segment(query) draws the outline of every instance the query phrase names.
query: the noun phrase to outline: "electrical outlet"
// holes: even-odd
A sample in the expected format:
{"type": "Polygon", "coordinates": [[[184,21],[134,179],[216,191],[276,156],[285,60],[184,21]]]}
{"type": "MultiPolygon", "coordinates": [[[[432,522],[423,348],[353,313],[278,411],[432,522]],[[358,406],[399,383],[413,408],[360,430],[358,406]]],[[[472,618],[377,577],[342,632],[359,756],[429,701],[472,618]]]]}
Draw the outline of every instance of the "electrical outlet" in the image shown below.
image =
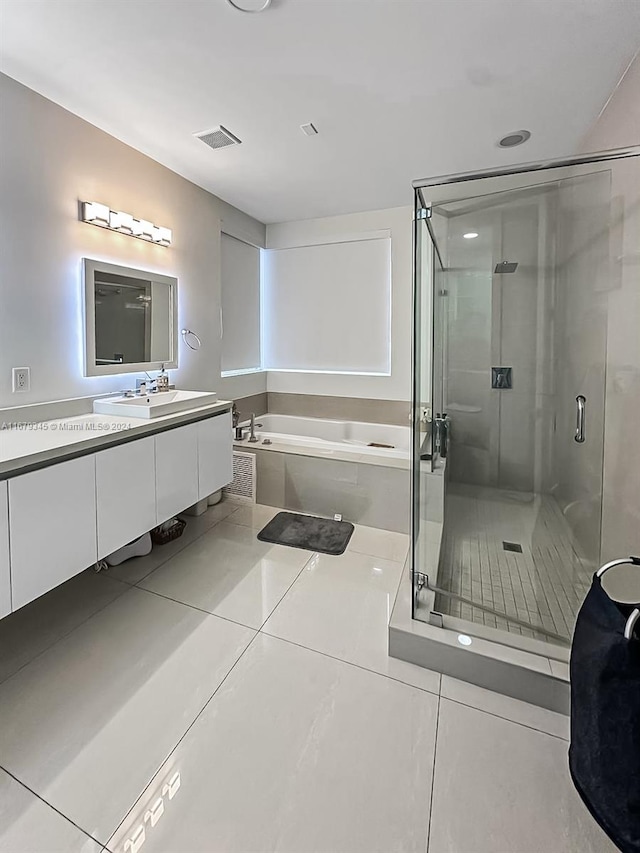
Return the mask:
{"type": "Polygon", "coordinates": [[[13,392],[26,392],[30,390],[30,367],[19,367],[12,369],[12,380],[13,392]]]}

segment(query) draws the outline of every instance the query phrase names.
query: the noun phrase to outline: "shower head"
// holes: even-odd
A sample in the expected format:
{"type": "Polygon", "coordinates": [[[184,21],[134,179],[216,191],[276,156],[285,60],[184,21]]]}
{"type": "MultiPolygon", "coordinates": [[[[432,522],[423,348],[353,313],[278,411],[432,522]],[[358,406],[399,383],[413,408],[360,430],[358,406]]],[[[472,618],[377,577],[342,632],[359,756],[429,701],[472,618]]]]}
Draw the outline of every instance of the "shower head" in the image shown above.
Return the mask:
{"type": "Polygon", "coordinates": [[[516,271],[518,264],[517,262],[502,261],[496,264],[494,272],[498,274],[512,273],[516,271]]]}

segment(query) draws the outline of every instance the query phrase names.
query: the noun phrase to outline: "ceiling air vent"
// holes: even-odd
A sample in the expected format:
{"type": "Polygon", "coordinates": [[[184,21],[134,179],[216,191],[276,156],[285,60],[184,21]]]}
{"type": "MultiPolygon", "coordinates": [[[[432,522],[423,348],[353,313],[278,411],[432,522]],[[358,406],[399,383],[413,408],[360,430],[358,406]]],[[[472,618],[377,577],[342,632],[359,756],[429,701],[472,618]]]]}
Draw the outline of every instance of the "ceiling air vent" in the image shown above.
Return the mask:
{"type": "Polygon", "coordinates": [[[234,145],[241,144],[242,141],[221,125],[211,130],[193,134],[200,140],[213,149],[219,149],[234,145]]]}

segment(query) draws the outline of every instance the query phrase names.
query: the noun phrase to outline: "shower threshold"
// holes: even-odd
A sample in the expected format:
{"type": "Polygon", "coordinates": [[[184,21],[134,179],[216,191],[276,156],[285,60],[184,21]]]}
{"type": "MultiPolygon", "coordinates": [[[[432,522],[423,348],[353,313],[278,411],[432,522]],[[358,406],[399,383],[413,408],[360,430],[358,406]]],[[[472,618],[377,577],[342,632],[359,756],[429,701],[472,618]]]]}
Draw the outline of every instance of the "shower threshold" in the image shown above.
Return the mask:
{"type": "MultiPolygon", "coordinates": [[[[527,620],[522,619],[491,607],[485,604],[481,604],[463,596],[444,589],[429,585],[428,589],[435,594],[449,598],[466,605],[477,609],[510,623],[513,623],[548,638],[561,645],[565,646],[569,646],[570,642],[567,637],[553,631],[540,624],[527,620]]],[[[434,612],[436,616],[442,617],[444,614],[439,613],[436,604],[434,612]]]]}
{"type": "MultiPolygon", "coordinates": [[[[388,645],[390,656],[483,688],[563,714],[568,714],[570,706],[569,661],[569,647],[556,643],[513,634],[491,627],[444,614],[437,614],[440,618],[436,624],[414,619],[412,612],[413,587],[408,560],[390,619],[388,645]]],[[[431,598],[429,610],[433,611],[436,593],[425,586],[423,596],[431,598]]]]}

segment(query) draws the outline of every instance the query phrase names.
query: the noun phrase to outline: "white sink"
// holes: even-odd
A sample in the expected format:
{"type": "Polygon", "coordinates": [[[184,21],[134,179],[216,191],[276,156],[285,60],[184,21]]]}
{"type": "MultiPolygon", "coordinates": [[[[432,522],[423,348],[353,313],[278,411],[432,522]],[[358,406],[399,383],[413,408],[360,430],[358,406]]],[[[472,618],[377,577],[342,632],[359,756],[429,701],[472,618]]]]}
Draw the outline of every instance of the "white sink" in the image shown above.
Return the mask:
{"type": "Polygon", "coordinates": [[[95,400],[93,404],[94,412],[100,414],[148,419],[176,413],[180,411],[197,408],[213,404],[217,401],[217,392],[204,392],[173,390],[153,393],[142,396],[129,397],[121,396],[112,398],[95,400]]]}

